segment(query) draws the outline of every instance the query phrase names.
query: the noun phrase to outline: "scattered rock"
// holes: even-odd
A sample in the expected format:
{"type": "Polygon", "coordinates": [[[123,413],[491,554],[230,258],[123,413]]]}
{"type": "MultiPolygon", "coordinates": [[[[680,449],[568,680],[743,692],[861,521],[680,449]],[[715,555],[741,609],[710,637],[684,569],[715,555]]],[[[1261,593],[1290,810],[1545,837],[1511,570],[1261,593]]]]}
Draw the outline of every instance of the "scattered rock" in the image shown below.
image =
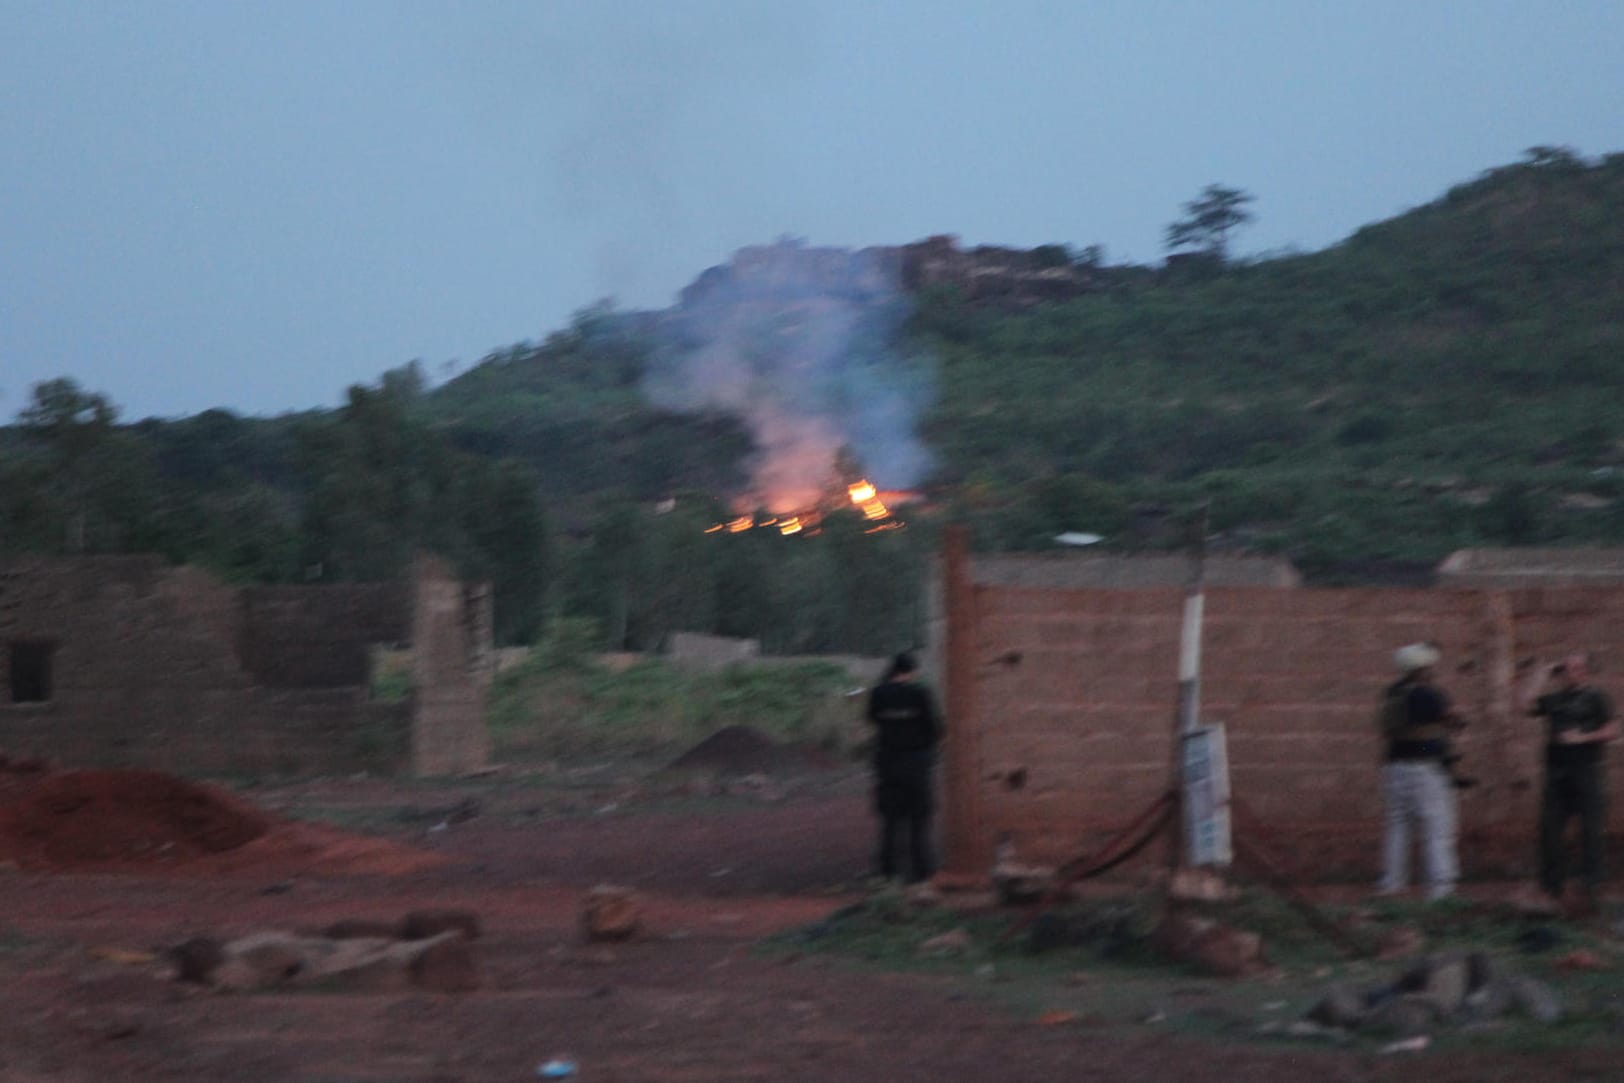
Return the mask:
{"type": "Polygon", "coordinates": [[[913,906],[923,908],[939,906],[942,900],[941,894],[930,881],[922,881],[905,887],[904,894],[905,901],[913,906]]]}
{"type": "Polygon", "coordinates": [[[467,936],[453,929],[440,936],[429,940],[424,948],[409,964],[409,973],[413,986],[434,992],[451,993],[472,991],[480,988],[481,980],[474,950],[467,936]]]}
{"type": "Polygon", "coordinates": [[[920,944],[917,954],[922,957],[941,957],[961,955],[971,947],[973,942],[967,930],[963,928],[957,928],[949,932],[944,933],[926,940],[920,944]]]}
{"type": "Polygon", "coordinates": [[[209,984],[219,987],[242,990],[260,989],[283,983],[299,973],[306,966],[307,954],[300,942],[301,938],[282,932],[268,931],[253,934],[222,945],[223,959],[208,978],[209,984]]]}
{"type": "Polygon", "coordinates": [[[584,903],[581,918],[582,933],[589,942],[622,941],[629,940],[639,932],[641,927],[641,909],[635,893],[630,888],[601,883],[589,892],[584,903]]]}
{"type": "Polygon", "coordinates": [[[310,953],[310,969],[306,976],[310,981],[332,990],[353,993],[382,993],[403,991],[411,985],[410,968],[412,962],[428,942],[406,942],[395,940],[353,938],[345,940],[331,941],[315,940],[304,945],[310,953]]]}
{"type": "Polygon", "coordinates": [[[122,965],[131,966],[144,965],[155,961],[157,956],[152,952],[105,946],[100,946],[87,949],[87,954],[93,958],[122,965]]]}
{"type": "Polygon", "coordinates": [[[1167,890],[1171,898],[1180,901],[1221,902],[1233,899],[1238,893],[1220,874],[1210,869],[1198,868],[1181,868],[1172,876],[1167,890]]]}
{"type": "Polygon", "coordinates": [[[1431,1038],[1425,1034],[1393,1042],[1382,1047],[1379,1052],[1386,1055],[1408,1052],[1421,1052],[1430,1046],[1431,1038]]]}
{"type": "Polygon", "coordinates": [[[1575,971],[1594,971],[1611,969],[1611,964],[1592,951],[1585,949],[1578,949],[1561,957],[1554,962],[1554,966],[1561,969],[1575,971]]]}
{"type": "Polygon", "coordinates": [[[336,922],[324,928],[320,935],[326,938],[338,940],[364,938],[393,940],[402,938],[402,924],[398,922],[390,922],[368,919],[349,919],[336,922]]]}
{"type": "Polygon", "coordinates": [[[764,778],[768,776],[826,770],[836,766],[836,762],[820,749],[804,745],[779,744],[759,731],[746,726],[730,725],[718,730],[684,753],[668,766],[672,770],[713,772],[716,776],[764,778]]]}
{"type": "Polygon", "coordinates": [[[1180,913],[1169,913],[1152,933],[1152,939],[1156,947],[1169,957],[1182,961],[1187,960],[1193,952],[1195,943],[1218,926],[1217,920],[1180,913]]]}
{"type": "Polygon", "coordinates": [[[1486,1023],[1500,1018],[1510,1011],[1515,999],[1511,980],[1497,974],[1467,994],[1463,1004],[1463,1016],[1471,1023],[1486,1023]]]}
{"type": "Polygon", "coordinates": [[[1103,958],[1112,958],[1142,944],[1145,939],[1132,909],[1091,909],[1085,912],[1068,914],[1049,911],[1036,915],[1027,931],[1026,947],[1029,952],[1040,953],[1074,947],[1092,947],[1103,958]]]}
{"type": "Polygon", "coordinates": [[[1039,914],[1032,922],[1028,929],[1026,942],[1027,950],[1036,954],[1040,954],[1073,946],[1076,942],[1070,923],[1063,916],[1051,912],[1039,914]]]}
{"type": "Polygon", "coordinates": [[[786,793],[784,787],[775,783],[763,773],[749,773],[725,785],[724,792],[730,795],[750,797],[764,802],[775,803],[784,800],[786,793]]]}
{"type": "Polygon", "coordinates": [[[1222,977],[1239,977],[1266,969],[1267,963],[1263,956],[1263,942],[1261,936],[1255,933],[1221,926],[1198,942],[1194,961],[1207,972],[1222,977]]]}
{"type": "Polygon", "coordinates": [[[1345,986],[1338,984],[1331,987],[1324,996],[1306,1015],[1307,1020],[1321,1025],[1349,1029],[1359,1027],[1369,1015],[1365,998],[1345,986]]]}
{"type": "Polygon", "coordinates": [[[1387,930],[1382,936],[1378,944],[1378,958],[1386,960],[1407,957],[1418,953],[1425,947],[1425,937],[1418,928],[1406,925],[1399,925],[1387,930]]]}
{"type": "Polygon", "coordinates": [[[1023,905],[1038,902],[1045,896],[1053,882],[1054,869],[1044,866],[1032,866],[1009,863],[1001,863],[993,869],[991,876],[1000,902],[1004,905],[1023,905]]]}
{"type": "Polygon", "coordinates": [[[1559,1021],[1563,1014],[1562,1004],[1554,990],[1543,982],[1528,976],[1519,976],[1512,984],[1512,997],[1517,1007],[1531,1017],[1541,1022],[1552,1023],[1559,1021]]]}
{"type": "Polygon", "coordinates": [[[1533,917],[1543,917],[1552,918],[1560,916],[1561,910],[1560,900],[1554,898],[1538,888],[1531,886],[1518,892],[1509,902],[1516,912],[1533,917]]]}
{"type": "Polygon", "coordinates": [[[1275,1035],[1299,1039],[1314,1039],[1340,1043],[1347,1040],[1347,1033],[1340,1029],[1321,1025],[1308,1021],[1296,1021],[1284,1024],[1277,1022],[1267,1023],[1257,1029],[1259,1034],[1275,1035]]]}
{"type": "Polygon", "coordinates": [[[176,967],[176,979],[184,982],[199,983],[208,983],[215,971],[225,959],[222,943],[210,938],[193,938],[169,950],[167,954],[176,967]]]}
{"type": "Polygon", "coordinates": [[[1412,1037],[1427,1033],[1438,1021],[1437,1009],[1429,999],[1416,994],[1405,994],[1388,999],[1377,1006],[1367,1021],[1366,1026],[1371,1029],[1404,1037],[1412,1037]]]}
{"type": "Polygon", "coordinates": [[[1536,954],[1545,952],[1560,946],[1564,938],[1561,931],[1551,926],[1537,926],[1524,930],[1517,938],[1517,947],[1525,953],[1536,954]]]}
{"type": "Polygon", "coordinates": [[[478,939],[482,933],[479,918],[471,911],[460,909],[427,909],[410,912],[406,915],[401,928],[401,939],[419,940],[432,938],[446,931],[457,931],[467,939],[478,939]]]}
{"type": "Polygon", "coordinates": [[[1193,965],[1204,972],[1221,977],[1238,977],[1259,972],[1267,968],[1261,935],[1225,926],[1215,920],[1184,914],[1170,914],[1153,933],[1153,940],[1169,958],[1193,965]]]}
{"type": "Polygon", "coordinates": [[[1427,1001],[1441,1020],[1451,1018],[1461,1010],[1470,987],[1471,966],[1465,956],[1454,954],[1428,957],[1401,976],[1396,986],[1398,991],[1427,1001]]]}
{"type": "Polygon", "coordinates": [[[224,989],[252,991],[297,983],[347,991],[386,992],[416,987],[438,992],[459,992],[477,988],[480,983],[472,946],[461,930],[451,929],[425,940],[403,941],[390,938],[346,938],[304,937],[269,930],[224,943],[202,938],[186,942],[168,953],[177,964],[178,978],[224,989]]]}

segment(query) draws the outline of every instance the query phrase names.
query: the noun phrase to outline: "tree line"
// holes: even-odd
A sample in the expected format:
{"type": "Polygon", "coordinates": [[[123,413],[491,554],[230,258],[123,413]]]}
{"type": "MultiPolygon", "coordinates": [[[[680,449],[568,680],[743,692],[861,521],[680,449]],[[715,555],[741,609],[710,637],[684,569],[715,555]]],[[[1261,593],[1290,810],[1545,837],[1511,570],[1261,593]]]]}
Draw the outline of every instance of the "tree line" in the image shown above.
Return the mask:
{"type": "Polygon", "coordinates": [[[768,651],[883,653],[914,645],[922,633],[925,578],[941,522],[967,522],[980,550],[1051,550],[1060,531],[1101,533],[1115,549],[1178,544],[1180,534],[1148,528],[1199,502],[1210,504],[1214,546],[1289,557],[1318,582],[1352,582],[1427,567],[1460,546],[1624,543],[1624,305],[1624,154],[1588,161],[1562,147],[1540,149],[1320,252],[1237,259],[1230,243],[1253,212],[1246,192],[1211,185],[1168,230],[1169,248],[1203,256],[1158,267],[1110,263],[1098,247],[1044,246],[1049,259],[1087,259],[1098,288],[1080,298],[1016,310],[979,305],[941,288],[914,296],[897,353],[932,359],[934,393],[920,432],[935,458],[926,507],[909,513],[909,529],[873,535],[855,513],[832,514],[816,537],[786,538],[769,529],[707,535],[705,528],[731,516],[754,449],[747,426],[721,410],[684,412],[653,406],[640,391],[652,352],[649,315],[595,306],[543,341],[504,347],[438,388],[411,364],[351,390],[340,409],[258,419],[215,409],[181,420],[120,423],[115,403],[66,379],[44,383],[0,438],[0,549],[54,552],[152,552],[205,565],[236,582],[322,582],[398,575],[415,547],[432,547],[496,587],[500,639],[530,643],[566,620],[604,649],[655,649],[673,630],[759,637],[768,651]]]}

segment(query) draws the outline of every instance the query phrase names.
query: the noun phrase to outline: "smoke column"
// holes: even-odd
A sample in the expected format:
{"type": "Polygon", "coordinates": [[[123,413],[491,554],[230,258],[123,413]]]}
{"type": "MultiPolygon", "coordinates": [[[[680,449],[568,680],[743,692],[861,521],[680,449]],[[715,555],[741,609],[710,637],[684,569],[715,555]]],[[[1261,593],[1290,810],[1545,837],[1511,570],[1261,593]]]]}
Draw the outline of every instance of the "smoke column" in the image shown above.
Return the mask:
{"type": "Polygon", "coordinates": [[[782,512],[812,506],[839,484],[835,460],[844,447],[854,454],[872,481],[883,488],[909,488],[922,480],[931,458],[917,437],[917,423],[933,394],[928,359],[901,353],[896,337],[911,302],[897,281],[898,253],[893,249],[843,250],[783,242],[739,251],[728,265],[710,269],[684,291],[680,303],[663,317],[645,389],[652,401],[676,410],[723,409],[745,420],[759,449],[752,470],[751,502],[782,512]]]}

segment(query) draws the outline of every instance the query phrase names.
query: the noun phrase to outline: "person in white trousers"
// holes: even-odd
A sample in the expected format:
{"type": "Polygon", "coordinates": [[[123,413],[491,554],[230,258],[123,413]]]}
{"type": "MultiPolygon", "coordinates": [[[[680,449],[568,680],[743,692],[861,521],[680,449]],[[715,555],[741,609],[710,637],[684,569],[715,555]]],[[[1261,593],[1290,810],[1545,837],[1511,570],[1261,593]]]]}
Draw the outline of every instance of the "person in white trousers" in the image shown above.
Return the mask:
{"type": "Polygon", "coordinates": [[[1378,890],[1381,895],[1397,895],[1409,885],[1412,829],[1418,827],[1424,856],[1428,899],[1437,900],[1452,895],[1458,878],[1457,821],[1454,785],[1445,761],[1450,752],[1450,733],[1463,725],[1446,695],[1434,682],[1434,672],[1442,654],[1432,643],[1414,643],[1396,651],[1393,659],[1402,676],[1385,690],[1379,721],[1386,744],[1383,770],[1384,820],[1383,870],[1378,890]]]}

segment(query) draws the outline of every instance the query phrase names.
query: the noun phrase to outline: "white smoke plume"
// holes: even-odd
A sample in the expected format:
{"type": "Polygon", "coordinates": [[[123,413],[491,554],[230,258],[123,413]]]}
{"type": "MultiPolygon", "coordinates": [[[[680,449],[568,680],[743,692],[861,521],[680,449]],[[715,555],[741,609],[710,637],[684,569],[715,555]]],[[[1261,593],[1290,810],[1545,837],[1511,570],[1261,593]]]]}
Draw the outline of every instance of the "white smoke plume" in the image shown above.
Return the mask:
{"type": "Polygon", "coordinates": [[[771,246],[743,249],[727,266],[710,269],[683,293],[680,304],[665,314],[645,390],[653,401],[673,409],[721,408],[742,418],[752,431],[758,451],[747,501],[779,512],[811,507],[842,482],[835,466],[842,449],[854,455],[869,479],[882,488],[911,488],[923,479],[931,458],[917,436],[917,423],[932,397],[931,367],[925,358],[902,354],[896,335],[911,302],[898,283],[896,249],[843,250],[782,241],[771,246]]]}

